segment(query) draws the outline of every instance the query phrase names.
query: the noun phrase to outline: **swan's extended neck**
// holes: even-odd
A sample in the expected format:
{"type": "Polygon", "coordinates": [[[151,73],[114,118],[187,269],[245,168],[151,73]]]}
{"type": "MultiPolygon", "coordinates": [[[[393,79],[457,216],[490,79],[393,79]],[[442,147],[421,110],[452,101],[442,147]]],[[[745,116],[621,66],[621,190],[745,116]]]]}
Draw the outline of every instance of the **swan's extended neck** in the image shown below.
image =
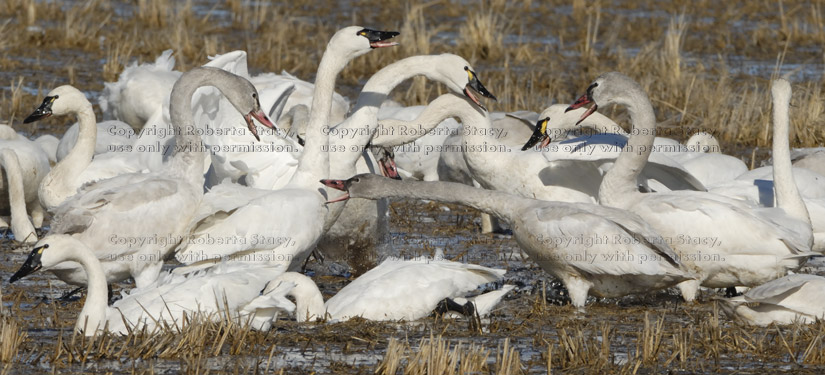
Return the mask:
{"type": "Polygon", "coordinates": [[[628,98],[622,102],[627,106],[633,126],[633,130],[620,155],[616,160],[613,166],[605,175],[599,189],[599,200],[601,204],[622,208],[629,205],[634,201],[633,197],[639,194],[636,184],[637,178],[644,167],[652,150],[655,138],[656,122],[654,111],[646,93],[639,88],[634,87],[626,91],[628,98]]]}
{"type": "Polygon", "coordinates": [[[773,139],[773,168],[776,206],[783,209],[790,216],[810,224],[811,220],[808,211],[795,183],[790,153],[789,138],[789,127],[790,123],[789,112],[789,107],[791,96],[791,88],[789,83],[783,79],[774,82],[772,89],[773,103],[773,120],[774,124],[773,139]]]}
{"type": "Polygon", "coordinates": [[[220,82],[224,80],[224,73],[229,74],[219,69],[209,68],[199,68],[183,74],[174,86],[170,95],[170,117],[175,130],[175,155],[168,165],[174,171],[179,172],[193,184],[202,186],[204,181],[203,173],[205,160],[205,149],[201,138],[196,131],[196,127],[192,112],[192,99],[195,92],[199,87],[213,85],[220,90],[220,82]]]}
{"type": "Polygon", "coordinates": [[[320,62],[315,82],[311,111],[306,131],[306,142],[295,173],[288,184],[305,187],[316,187],[319,179],[328,176],[330,162],[329,147],[329,138],[324,128],[329,126],[329,120],[336,80],[337,76],[350,60],[342,58],[335,52],[334,47],[330,42],[320,62]]]}
{"type": "Polygon", "coordinates": [[[75,194],[79,185],[76,179],[90,164],[94,155],[97,135],[97,126],[95,116],[90,102],[86,98],[74,103],[73,111],[76,115],[78,120],[78,134],[75,144],[66,156],[52,168],[42,182],[38,190],[40,200],[44,207],[51,212],[64,201],[75,194]]]}
{"type": "MultiPolygon", "coordinates": [[[[433,69],[434,64],[438,64],[439,56],[433,56],[425,55],[406,58],[389,65],[376,72],[367,82],[359,95],[352,116],[343,123],[336,126],[336,130],[343,129],[351,130],[346,134],[354,134],[354,137],[332,136],[334,144],[362,147],[369,143],[378,125],[377,115],[381,104],[387,99],[390,92],[402,82],[416,76],[423,75],[432,80],[442,82],[448,80],[437,69],[433,69]]],[[[355,174],[355,163],[361,154],[357,152],[346,152],[343,158],[336,158],[332,163],[330,178],[348,178],[355,174]]],[[[417,137],[408,140],[402,139],[400,144],[414,141],[417,137]]],[[[391,132],[399,135],[402,131],[395,131],[391,132]]],[[[437,127],[438,121],[430,126],[437,127]]],[[[380,137],[382,132],[375,135],[380,137]]],[[[385,133],[384,137],[389,137],[385,133]]]]}
{"type": "Polygon", "coordinates": [[[464,205],[488,213],[508,222],[512,222],[513,218],[517,217],[522,209],[537,203],[535,200],[521,197],[502,192],[476,188],[458,183],[445,182],[399,181],[386,178],[382,178],[372,189],[350,191],[350,197],[357,198],[375,199],[386,198],[408,198],[434,200],[440,202],[464,205]]]}

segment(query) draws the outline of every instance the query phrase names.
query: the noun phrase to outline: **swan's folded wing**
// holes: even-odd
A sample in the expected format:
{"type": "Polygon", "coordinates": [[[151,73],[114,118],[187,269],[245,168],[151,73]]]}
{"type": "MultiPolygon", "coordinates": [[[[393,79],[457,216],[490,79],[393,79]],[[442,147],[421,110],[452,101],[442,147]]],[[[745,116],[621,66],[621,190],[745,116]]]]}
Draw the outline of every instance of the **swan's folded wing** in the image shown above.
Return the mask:
{"type": "Polygon", "coordinates": [[[793,274],[769,282],[749,290],[743,296],[745,301],[759,303],[777,305],[787,309],[817,317],[822,318],[825,313],[825,300],[820,298],[825,291],[825,278],[816,275],[800,274],[793,274]]]}
{"type": "Polygon", "coordinates": [[[326,303],[328,313],[335,319],[342,319],[358,316],[373,320],[413,320],[429,315],[439,302],[445,298],[452,298],[462,296],[483,284],[499,280],[506,271],[476,265],[445,261],[417,262],[403,262],[391,264],[392,273],[380,269],[381,277],[370,276],[369,271],[341,290],[326,303]]]}
{"type": "Polygon", "coordinates": [[[263,196],[231,212],[220,212],[199,221],[186,241],[182,243],[175,256],[182,263],[189,265],[206,262],[213,262],[225,258],[245,262],[267,262],[285,264],[302,261],[320,237],[323,220],[327,210],[318,194],[303,190],[279,190],[263,196]],[[283,213],[298,213],[290,217],[283,213]]]}
{"type": "Polygon", "coordinates": [[[573,205],[560,204],[536,210],[537,228],[542,235],[538,240],[543,246],[543,252],[532,255],[538,263],[550,263],[552,268],[573,267],[583,274],[602,275],[658,275],[688,278],[690,275],[679,265],[677,256],[661,238],[642,224],[630,218],[619,218],[616,210],[594,205],[587,211],[573,205]]]}

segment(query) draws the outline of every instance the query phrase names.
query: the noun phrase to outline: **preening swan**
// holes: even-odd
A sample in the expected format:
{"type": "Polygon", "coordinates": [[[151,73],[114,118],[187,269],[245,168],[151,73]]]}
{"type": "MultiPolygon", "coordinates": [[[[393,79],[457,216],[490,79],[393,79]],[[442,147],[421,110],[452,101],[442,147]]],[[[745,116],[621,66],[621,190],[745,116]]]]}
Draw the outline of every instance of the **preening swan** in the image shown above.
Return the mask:
{"type": "MultiPolygon", "coordinates": [[[[282,282],[292,283],[296,285],[287,295],[295,298],[297,306],[295,310],[296,320],[300,322],[321,319],[336,321],[343,321],[356,317],[379,321],[396,320],[413,321],[430,315],[443,299],[463,297],[483,284],[495,282],[502,278],[506,271],[501,269],[493,269],[476,265],[440,260],[415,259],[411,260],[387,259],[378,266],[358,277],[325,302],[316,284],[309,278],[301,274],[290,272],[284,273],[271,282],[263,294],[268,293],[270,289],[279,288],[282,282]]],[[[493,306],[486,302],[482,307],[488,312],[493,306]]]]}
{"type": "Polygon", "coordinates": [[[375,199],[385,197],[414,198],[466,205],[488,213],[508,222],[519,245],[544,270],[562,281],[568,289],[573,305],[582,309],[588,294],[603,297],[617,297],[670,287],[694,277],[681,266],[676,255],[662,238],[637,216],[622,210],[590,204],[554,202],[526,198],[498,191],[478,189],[461,184],[444,182],[397,181],[375,175],[365,174],[345,180],[323,180],[325,185],[348,193],[334,200],[354,198],[375,199]]]}
{"type": "MultiPolygon", "coordinates": [[[[594,103],[583,115],[582,119],[595,112],[597,108],[613,103],[624,105],[628,108],[633,126],[633,133],[613,167],[605,175],[599,190],[600,204],[624,209],[639,215],[667,241],[679,255],[682,262],[700,277],[680,285],[685,300],[693,300],[700,284],[707,287],[724,288],[736,286],[753,286],[785,275],[787,271],[798,268],[811,254],[812,235],[806,211],[803,216],[797,207],[804,207],[791,177],[781,180],[777,191],[787,195],[790,206],[787,210],[759,209],[737,200],[705,192],[677,191],[643,194],[636,189],[636,178],[644,166],[652,149],[656,124],[654,112],[646,93],[638,84],[628,77],[619,73],[613,72],[601,75],[588,88],[586,93],[569,107],[575,109],[594,103]]],[[[775,163],[775,173],[782,173],[785,166],[775,163]]]]}
{"type": "Polygon", "coordinates": [[[324,219],[327,213],[326,198],[317,184],[318,180],[328,176],[330,167],[329,137],[324,128],[328,123],[329,113],[336,77],[349,61],[378,47],[395,45],[386,41],[399,33],[372,30],[357,26],[351,26],[338,31],[332,36],[319,66],[314,100],[308,126],[306,143],[297,168],[290,181],[284,188],[275,191],[223,184],[212,189],[205,200],[220,202],[221,206],[213,210],[205,209],[195,219],[192,235],[193,240],[182,245],[175,257],[182,263],[195,267],[208,266],[221,259],[232,261],[250,260],[285,265],[294,270],[300,266],[314,248],[324,231],[324,219]],[[243,241],[208,241],[209,238],[230,239],[242,237],[243,241]],[[244,195],[255,199],[227,199],[222,196],[244,195]],[[232,200],[238,201],[236,205],[224,206],[232,200]]]}
{"type": "Polygon", "coordinates": [[[292,312],[294,305],[284,297],[287,289],[269,289],[263,296],[261,292],[268,282],[284,272],[283,267],[251,267],[245,263],[243,267],[219,266],[205,272],[189,275],[164,274],[156,282],[141,288],[133,289],[110,307],[107,303],[108,299],[107,277],[99,259],[86,245],[69,235],[49,235],[37,243],[25,262],[10,279],[12,283],[40,269],[47,270],[64,262],[75,262],[80,264],[88,279],[88,293],[82,309],[76,321],[75,330],[91,337],[103,330],[120,334],[127,334],[132,331],[145,330],[150,333],[163,326],[179,328],[187,315],[190,319],[198,315],[215,321],[227,317],[243,324],[249,322],[254,329],[268,329],[271,321],[277,312],[292,312]],[[256,306],[249,305],[253,300],[257,300],[256,306]],[[260,303],[263,298],[267,298],[267,304],[260,303]]]}
{"type": "MultiPolygon", "coordinates": [[[[87,183],[109,178],[122,174],[140,172],[142,169],[135,159],[129,158],[127,154],[114,152],[100,155],[93,159],[96,152],[98,134],[101,130],[105,133],[107,129],[101,129],[96,122],[92,106],[83,93],[71,86],[59,86],[48,93],[39,107],[25,119],[23,123],[28,123],[52,116],[59,116],[73,114],[78,118],[78,132],[74,137],[76,141],[71,149],[65,157],[59,159],[60,147],[58,147],[58,162],[45,177],[38,188],[38,196],[43,207],[51,213],[68,198],[76,194],[79,187],[87,183]]],[[[104,147],[109,147],[108,143],[100,145],[104,147]]]]}
{"type": "Polygon", "coordinates": [[[731,317],[752,325],[763,326],[774,324],[812,323],[825,319],[825,301],[822,296],[825,291],[825,277],[805,274],[792,274],[766,283],[748,290],[743,295],[727,299],[720,299],[720,306],[731,317]]]}
{"type": "MultiPolygon", "coordinates": [[[[257,92],[249,81],[216,68],[198,68],[185,73],[172,89],[170,109],[176,130],[176,154],[161,170],[149,173],[126,174],[86,185],[73,197],[58,207],[53,217],[51,234],[69,234],[90,248],[101,262],[108,282],[120,281],[132,275],[138,287],[149,285],[156,279],[164,258],[189,232],[192,219],[203,196],[204,149],[200,138],[195,131],[190,106],[192,95],[197,88],[206,85],[214,85],[222,91],[251,125],[253,116],[267,126],[273,126],[260,109],[257,92]],[[136,220],[136,218],[153,218],[150,220],[136,220]]],[[[51,269],[62,280],[72,284],[86,285],[86,274],[76,263],[66,262],[51,269]]]]}

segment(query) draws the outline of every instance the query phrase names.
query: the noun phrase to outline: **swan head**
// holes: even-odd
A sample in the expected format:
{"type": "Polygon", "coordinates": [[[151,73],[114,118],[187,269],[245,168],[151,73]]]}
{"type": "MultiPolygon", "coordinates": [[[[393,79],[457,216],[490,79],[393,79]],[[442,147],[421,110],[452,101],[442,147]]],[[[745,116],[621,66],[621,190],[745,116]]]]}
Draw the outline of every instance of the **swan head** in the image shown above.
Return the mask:
{"type": "Polygon", "coordinates": [[[480,108],[486,111],[486,107],[480,102],[480,97],[485,97],[494,100],[498,100],[482,83],[478,75],[469,63],[462,57],[452,54],[442,54],[437,57],[439,61],[434,64],[435,71],[426,75],[431,78],[443,78],[438,80],[445,84],[450,89],[456,93],[462,93],[480,108]],[[435,77],[436,74],[442,77],[435,77]]]}
{"type": "Polygon", "coordinates": [[[346,192],[342,196],[327,202],[330,203],[345,201],[353,197],[372,196],[369,192],[380,188],[380,183],[387,183],[392,180],[380,175],[369,173],[364,173],[352,177],[347,180],[342,180],[326,179],[320,180],[321,183],[330,188],[346,192]]]}
{"type": "Polygon", "coordinates": [[[255,136],[256,140],[261,141],[253,120],[255,119],[265,126],[269,128],[275,129],[275,126],[262,109],[260,104],[259,93],[252,83],[248,80],[242,77],[218,68],[206,67],[201,67],[192,70],[183,75],[198,71],[208,71],[213,75],[221,78],[222,85],[219,89],[236,110],[241,113],[251,133],[255,136]]]}
{"type": "Polygon", "coordinates": [[[61,234],[48,236],[37,242],[25,261],[15,274],[12,275],[9,282],[12,283],[30,274],[42,269],[48,269],[60,263],[77,259],[77,251],[90,251],[84,244],[70,236],[61,234]]]}
{"type": "Polygon", "coordinates": [[[646,95],[640,86],[631,78],[621,73],[615,72],[611,72],[600,75],[588,88],[584,94],[566,109],[569,111],[580,108],[592,103],[593,105],[583,113],[577,123],[578,125],[597,110],[598,106],[602,106],[615,103],[620,104],[631,104],[634,96],[639,94],[646,95]]]}
{"type": "Polygon", "coordinates": [[[381,147],[368,145],[371,149],[377,160],[380,171],[382,175],[396,180],[400,180],[402,179],[398,171],[397,166],[394,160],[394,151],[389,147],[381,147]]]}
{"type": "Polygon", "coordinates": [[[580,123],[579,119],[587,109],[581,108],[573,110],[567,110],[568,106],[561,104],[554,104],[544,110],[539,116],[532,135],[525,145],[522,148],[522,152],[540,143],[539,148],[544,148],[554,139],[565,136],[569,130],[576,128],[580,123]]]}
{"type": "Polygon", "coordinates": [[[329,41],[328,48],[348,60],[357,57],[377,48],[389,47],[397,45],[398,43],[388,41],[401,33],[393,31],[380,31],[358,26],[350,26],[342,29],[335,33],[329,41]]]}
{"type": "Polygon", "coordinates": [[[78,108],[88,106],[88,109],[91,110],[91,105],[86,97],[82,92],[70,85],[65,85],[56,88],[49,92],[39,107],[34,112],[24,119],[24,123],[29,123],[43,119],[54,115],[59,116],[68,114],[77,111],[78,108]]]}

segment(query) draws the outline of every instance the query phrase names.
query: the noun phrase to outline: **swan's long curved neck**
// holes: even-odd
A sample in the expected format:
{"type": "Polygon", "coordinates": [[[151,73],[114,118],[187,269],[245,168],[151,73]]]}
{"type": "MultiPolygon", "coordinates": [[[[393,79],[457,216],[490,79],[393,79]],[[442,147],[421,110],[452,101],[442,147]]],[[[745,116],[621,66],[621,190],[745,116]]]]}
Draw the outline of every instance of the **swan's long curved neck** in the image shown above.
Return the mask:
{"type": "MultiPolygon", "coordinates": [[[[377,114],[382,103],[387,99],[390,92],[402,82],[416,76],[423,75],[432,80],[439,81],[447,80],[432,66],[438,63],[439,56],[424,55],[405,58],[383,68],[374,74],[367,82],[359,95],[352,116],[335,128],[356,130],[349,133],[356,135],[352,137],[337,137],[333,135],[333,143],[351,146],[363,147],[373,139],[373,134],[378,126],[377,114]]],[[[348,178],[355,174],[355,163],[361,154],[360,152],[345,152],[344,157],[333,159],[330,178],[348,178]]],[[[411,142],[417,138],[413,138],[406,142],[411,142]]],[[[438,126],[437,121],[432,127],[438,126]]],[[[376,137],[382,137],[379,133],[376,137]]]]}
{"type": "Polygon", "coordinates": [[[78,331],[82,331],[88,336],[93,336],[98,329],[103,329],[106,322],[106,318],[108,299],[108,288],[104,270],[100,262],[86,245],[79,241],[68,235],[58,235],[63,237],[63,242],[67,242],[66,247],[58,250],[63,252],[66,261],[74,261],[80,264],[87,274],[87,292],[86,300],[78,317],[75,328],[78,331]]]}
{"type": "Polygon", "coordinates": [[[79,102],[74,103],[73,110],[78,120],[78,135],[75,144],[66,156],[51,169],[40,185],[39,194],[41,202],[47,210],[52,211],[65,200],[76,193],[78,186],[76,179],[90,164],[94,155],[97,135],[97,124],[91,103],[84,98],[79,102]]]}
{"type": "Polygon", "coordinates": [[[295,286],[287,295],[295,298],[296,304],[296,321],[302,322],[319,318],[324,318],[326,314],[326,308],[320,291],[315,283],[307,277],[301,274],[293,272],[287,272],[275,278],[276,280],[293,283],[295,286]]]}
{"type": "Polygon", "coordinates": [[[328,127],[333,96],[337,76],[350,60],[339,56],[335,51],[334,46],[330,43],[320,62],[316,77],[312,105],[306,132],[306,142],[295,173],[288,184],[306,187],[317,187],[317,180],[328,177],[330,160],[329,155],[329,137],[326,133],[324,127],[328,127]]]}
{"type": "Polygon", "coordinates": [[[599,202],[605,205],[622,208],[630,204],[634,201],[633,197],[639,194],[636,184],[637,178],[644,167],[652,150],[655,138],[656,122],[654,111],[646,94],[639,89],[632,89],[627,91],[629,98],[622,102],[627,106],[633,126],[631,135],[614,165],[605,175],[599,189],[599,202]]]}
{"type": "Polygon", "coordinates": [[[380,186],[367,192],[350,192],[350,197],[371,199],[390,198],[409,198],[433,200],[441,202],[464,205],[488,213],[508,222],[512,222],[512,218],[517,216],[522,209],[536,203],[536,201],[502,192],[476,188],[458,183],[445,182],[399,181],[388,179],[382,179],[380,186]]]}
{"type": "Polygon", "coordinates": [[[204,179],[203,174],[205,153],[204,145],[201,138],[196,131],[196,127],[192,112],[192,99],[196,90],[202,86],[213,85],[220,90],[220,81],[226,79],[224,74],[229,74],[219,69],[211,68],[200,68],[184,73],[173,87],[170,97],[170,118],[175,130],[175,153],[173,159],[166,165],[174,172],[179,172],[194,185],[203,185],[204,179]]]}
{"type": "Polygon", "coordinates": [[[795,183],[792,166],[789,142],[789,127],[790,123],[789,112],[789,107],[791,95],[791,87],[787,81],[776,81],[772,87],[773,101],[773,120],[774,124],[773,139],[773,166],[776,206],[783,209],[790,216],[810,224],[811,220],[808,211],[795,183]]]}
{"type": "Polygon", "coordinates": [[[23,185],[23,175],[20,167],[20,163],[16,153],[11,149],[8,148],[0,150],[0,165],[2,165],[8,184],[7,188],[9,192],[9,202],[11,214],[11,227],[17,241],[22,242],[32,242],[36,241],[36,235],[33,226],[29,220],[26,208],[25,193],[23,185]]]}
{"type": "MultiPolygon", "coordinates": [[[[448,93],[440,96],[428,104],[415,120],[409,121],[389,119],[379,121],[383,133],[375,135],[372,141],[373,146],[394,147],[415,141],[423,134],[432,129],[448,118],[458,117],[465,127],[464,135],[470,138],[472,142],[486,142],[489,137],[483,134],[489,135],[490,122],[486,112],[477,108],[466,99],[452,93],[448,93]],[[415,131],[403,131],[413,129],[415,131]]],[[[499,142],[493,138],[492,142],[498,144],[499,142]]]]}

